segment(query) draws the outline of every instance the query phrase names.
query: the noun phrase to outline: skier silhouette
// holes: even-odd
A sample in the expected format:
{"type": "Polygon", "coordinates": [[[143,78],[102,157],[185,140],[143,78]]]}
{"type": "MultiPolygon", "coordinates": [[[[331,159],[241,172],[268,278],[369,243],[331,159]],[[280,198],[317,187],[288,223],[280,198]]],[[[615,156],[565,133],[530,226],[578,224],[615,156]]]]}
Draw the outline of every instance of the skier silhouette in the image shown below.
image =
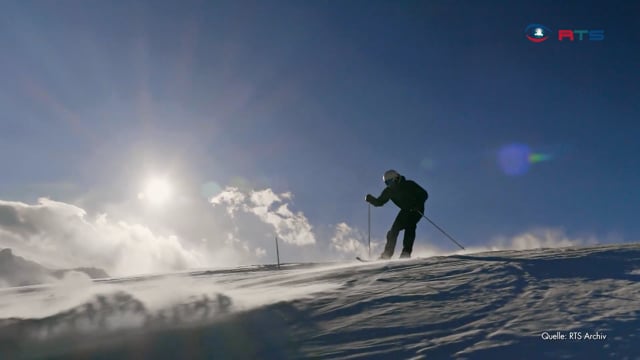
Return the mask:
{"type": "Polygon", "coordinates": [[[428,192],[415,182],[407,179],[394,170],[389,170],[384,173],[383,179],[386,187],[378,198],[370,194],[367,194],[365,200],[374,206],[379,207],[384,205],[390,200],[401,209],[400,210],[386,236],[386,244],[384,250],[379,259],[387,259],[391,258],[394,252],[398,236],[400,231],[404,229],[403,247],[400,258],[410,258],[416,234],[416,227],[424,212],[425,203],[428,198],[428,192]]]}

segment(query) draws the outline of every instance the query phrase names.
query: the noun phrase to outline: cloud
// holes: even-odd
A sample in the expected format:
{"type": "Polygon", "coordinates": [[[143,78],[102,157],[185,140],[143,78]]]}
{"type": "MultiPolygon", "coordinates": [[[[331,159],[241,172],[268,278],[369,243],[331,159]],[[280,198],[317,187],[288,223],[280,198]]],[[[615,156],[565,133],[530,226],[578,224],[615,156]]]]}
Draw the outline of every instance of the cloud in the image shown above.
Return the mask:
{"type": "Polygon", "coordinates": [[[234,217],[235,213],[241,210],[247,211],[246,205],[243,205],[247,197],[236,188],[232,187],[228,187],[228,188],[221,192],[217,195],[213,197],[210,201],[214,206],[221,205],[226,206],[227,212],[231,217],[234,217]]]}
{"type": "Polygon", "coordinates": [[[343,222],[336,225],[334,236],[331,239],[331,248],[341,253],[360,255],[368,250],[367,246],[360,240],[365,238],[364,234],[358,230],[351,227],[343,222]]]}
{"type": "Polygon", "coordinates": [[[235,230],[229,233],[238,239],[241,229],[262,229],[262,237],[276,235],[286,243],[299,246],[312,245],[316,243],[316,239],[309,221],[302,212],[294,212],[289,209],[289,201],[293,198],[291,193],[276,194],[271,189],[243,191],[236,187],[228,187],[210,200],[212,206],[225,208],[231,222],[235,225],[235,230]],[[240,219],[239,214],[251,215],[240,219]]]}
{"type": "Polygon", "coordinates": [[[202,259],[196,252],[185,249],[177,236],[163,236],[156,234],[146,226],[119,221],[111,221],[106,214],[100,214],[94,219],[89,219],[85,210],[73,205],[41,198],[36,205],[14,202],[0,201],[0,245],[14,249],[19,253],[46,266],[61,268],[92,266],[102,268],[112,275],[134,274],[178,270],[202,263],[202,259]]]}

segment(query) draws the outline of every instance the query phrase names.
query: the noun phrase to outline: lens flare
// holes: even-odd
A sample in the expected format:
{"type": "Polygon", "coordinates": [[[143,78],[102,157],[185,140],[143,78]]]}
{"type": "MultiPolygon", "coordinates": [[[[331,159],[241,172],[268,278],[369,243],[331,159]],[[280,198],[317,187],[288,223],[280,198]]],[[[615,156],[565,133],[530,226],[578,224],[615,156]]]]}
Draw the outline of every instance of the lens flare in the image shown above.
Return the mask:
{"type": "Polygon", "coordinates": [[[209,199],[220,193],[222,189],[220,185],[214,181],[210,181],[205,183],[201,186],[201,193],[204,198],[209,199]]]}
{"type": "Polygon", "coordinates": [[[530,148],[524,144],[511,144],[504,146],[499,150],[498,157],[498,164],[504,173],[511,176],[522,175],[529,171],[530,165],[529,158],[531,153],[530,148]]]}
{"type": "Polygon", "coordinates": [[[507,175],[512,176],[524,175],[528,172],[532,164],[534,164],[550,160],[552,155],[540,153],[533,153],[528,145],[519,143],[513,143],[501,147],[498,153],[498,164],[503,172],[507,175]]]}
{"type": "Polygon", "coordinates": [[[432,158],[426,157],[422,159],[420,163],[420,167],[424,169],[429,171],[434,170],[434,169],[436,165],[435,161],[432,158]]]}
{"type": "Polygon", "coordinates": [[[551,155],[538,153],[534,153],[529,155],[529,162],[532,163],[538,163],[546,161],[551,160],[551,155]]]}

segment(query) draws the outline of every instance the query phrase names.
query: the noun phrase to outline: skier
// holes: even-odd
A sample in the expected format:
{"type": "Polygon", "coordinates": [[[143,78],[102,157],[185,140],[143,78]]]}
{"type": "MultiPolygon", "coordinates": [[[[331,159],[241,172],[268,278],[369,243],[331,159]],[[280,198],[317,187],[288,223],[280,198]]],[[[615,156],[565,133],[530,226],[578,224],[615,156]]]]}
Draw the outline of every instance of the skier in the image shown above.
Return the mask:
{"type": "Polygon", "coordinates": [[[398,235],[401,230],[404,230],[403,249],[400,258],[410,258],[416,234],[416,226],[423,214],[425,203],[428,197],[428,192],[415,182],[411,180],[407,180],[395,170],[389,170],[384,173],[383,179],[386,187],[378,198],[367,193],[365,200],[369,203],[377,207],[382,206],[390,200],[401,209],[386,236],[386,243],[384,251],[380,256],[380,259],[389,259],[393,255],[398,235]]]}

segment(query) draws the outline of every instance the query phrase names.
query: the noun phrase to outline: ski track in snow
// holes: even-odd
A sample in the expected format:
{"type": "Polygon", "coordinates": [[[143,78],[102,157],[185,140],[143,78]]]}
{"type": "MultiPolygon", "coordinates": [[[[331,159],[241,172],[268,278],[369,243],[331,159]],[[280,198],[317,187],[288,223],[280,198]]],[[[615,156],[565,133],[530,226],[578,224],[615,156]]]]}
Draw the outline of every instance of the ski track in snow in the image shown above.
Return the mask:
{"type": "Polygon", "coordinates": [[[219,359],[435,359],[446,358],[467,359],[512,358],[640,359],[640,245],[611,245],[593,247],[494,252],[381,262],[361,263],[357,261],[331,264],[287,264],[279,270],[270,265],[107,280],[84,283],[11,288],[0,290],[0,358],[35,359],[41,358],[144,359],[214,358],[219,359]],[[572,332],[606,335],[606,339],[586,340],[542,340],[543,332],[568,336],[572,332]]]}

